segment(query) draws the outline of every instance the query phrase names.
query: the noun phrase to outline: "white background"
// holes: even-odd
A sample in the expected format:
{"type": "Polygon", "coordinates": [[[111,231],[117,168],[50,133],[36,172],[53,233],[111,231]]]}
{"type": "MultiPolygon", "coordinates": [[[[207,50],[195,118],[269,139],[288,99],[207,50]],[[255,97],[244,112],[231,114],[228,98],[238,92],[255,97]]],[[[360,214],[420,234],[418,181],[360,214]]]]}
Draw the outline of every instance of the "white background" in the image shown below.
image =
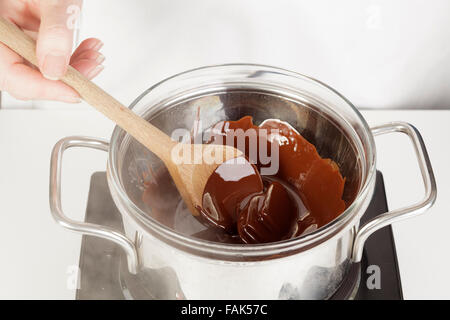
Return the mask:
{"type": "MultiPolygon", "coordinates": [[[[96,0],[85,2],[81,24],[80,39],[97,36],[105,42],[106,69],[97,81],[103,87],[113,93],[123,103],[128,104],[144,90],[159,81],[176,73],[200,66],[233,62],[247,62],[274,65],[314,77],[334,87],[358,107],[450,108],[450,45],[450,0],[342,0],[338,1],[328,0],[301,1],[297,0],[226,0],[151,0],[96,0]]],[[[30,107],[45,108],[62,106],[45,102],[23,103],[5,97],[7,107],[30,107]]]]}

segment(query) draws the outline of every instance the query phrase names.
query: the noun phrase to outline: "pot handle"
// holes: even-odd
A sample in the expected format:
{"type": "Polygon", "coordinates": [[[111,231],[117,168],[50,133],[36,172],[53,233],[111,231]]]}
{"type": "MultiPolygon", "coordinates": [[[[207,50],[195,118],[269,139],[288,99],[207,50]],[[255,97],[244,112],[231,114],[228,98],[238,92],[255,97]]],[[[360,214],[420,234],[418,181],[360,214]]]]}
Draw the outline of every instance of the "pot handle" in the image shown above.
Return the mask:
{"type": "Polygon", "coordinates": [[[61,172],[63,152],[67,149],[73,147],[83,147],[95,149],[108,152],[109,147],[109,143],[105,140],[87,137],[72,136],[64,138],[57,142],[52,151],[50,173],[50,206],[52,215],[58,224],[65,228],[82,234],[94,236],[106,239],[114,242],[120,246],[126,252],[128,264],[129,272],[133,274],[137,273],[139,266],[139,261],[136,245],[124,235],[116,230],[105,226],[90,223],[80,222],[72,220],[65,215],[62,209],[61,200],[61,172]]]}
{"type": "Polygon", "coordinates": [[[408,135],[414,147],[421,172],[425,188],[425,195],[422,200],[412,205],[408,206],[385,213],[374,218],[360,228],[356,235],[353,248],[352,260],[357,263],[361,261],[365,241],[375,232],[380,229],[395,222],[424,213],[428,209],[434,204],[437,195],[436,182],[428,154],[424,143],[422,137],[417,129],[411,124],[403,122],[393,122],[370,128],[374,136],[390,133],[400,132],[408,135]]]}

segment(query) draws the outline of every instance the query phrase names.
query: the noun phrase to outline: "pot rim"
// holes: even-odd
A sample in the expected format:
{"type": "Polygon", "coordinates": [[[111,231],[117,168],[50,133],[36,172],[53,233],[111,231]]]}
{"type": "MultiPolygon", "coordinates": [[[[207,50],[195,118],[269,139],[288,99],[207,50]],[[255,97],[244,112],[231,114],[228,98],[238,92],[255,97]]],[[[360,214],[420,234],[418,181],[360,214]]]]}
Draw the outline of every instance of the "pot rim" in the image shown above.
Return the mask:
{"type": "Polygon", "coordinates": [[[120,210],[139,222],[151,232],[170,242],[174,242],[181,247],[187,247],[210,253],[216,253],[221,252],[226,255],[232,254],[253,256],[277,254],[281,251],[286,251],[306,249],[319,244],[336,235],[354,219],[358,217],[358,208],[364,199],[373,192],[374,180],[376,169],[376,152],[374,138],[367,123],[361,114],[351,102],[333,88],[318,80],[302,74],[284,69],[261,64],[231,63],[229,64],[211,65],[188,70],[169,77],[157,83],[146,90],[133,101],[129,108],[133,109],[143,98],[153,90],[167,82],[190,73],[219,68],[253,67],[282,73],[293,77],[311,81],[334,94],[345,102],[356,116],[364,130],[364,134],[368,141],[369,149],[368,156],[371,156],[370,163],[362,185],[352,203],[347,207],[345,211],[332,221],[311,233],[299,237],[271,243],[259,244],[234,244],[213,242],[192,237],[176,231],[160,223],[148,215],[131,201],[122,187],[116,166],[116,158],[118,147],[116,142],[123,131],[119,126],[115,127],[110,140],[107,171],[108,183],[111,193],[118,197],[112,196],[120,210]]]}

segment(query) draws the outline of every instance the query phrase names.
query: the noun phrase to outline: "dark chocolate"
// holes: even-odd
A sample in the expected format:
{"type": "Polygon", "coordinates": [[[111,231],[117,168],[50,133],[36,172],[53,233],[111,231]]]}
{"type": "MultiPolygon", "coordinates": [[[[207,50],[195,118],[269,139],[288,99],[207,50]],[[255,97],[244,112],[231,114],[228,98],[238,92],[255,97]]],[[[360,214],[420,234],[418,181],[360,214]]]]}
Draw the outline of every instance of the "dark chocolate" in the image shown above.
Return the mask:
{"type": "Polygon", "coordinates": [[[247,161],[238,161],[234,159],[219,165],[206,184],[203,196],[203,203],[200,209],[202,217],[211,224],[220,228],[233,235],[238,234],[244,243],[261,243],[274,242],[301,235],[321,227],[334,219],[345,210],[346,205],[342,198],[345,180],[340,173],[337,165],[332,160],[321,158],[315,147],[304,138],[288,123],[278,120],[266,120],[259,126],[254,125],[251,117],[247,116],[237,121],[223,121],[216,124],[210,131],[211,136],[210,143],[233,145],[245,154],[247,161]],[[278,171],[270,177],[264,176],[262,180],[258,170],[269,165],[259,158],[259,148],[271,151],[271,144],[277,144],[279,155],[271,160],[278,161],[278,171]],[[251,146],[252,138],[258,147],[252,151],[251,146]],[[290,192],[291,187],[295,193],[290,192]]]}

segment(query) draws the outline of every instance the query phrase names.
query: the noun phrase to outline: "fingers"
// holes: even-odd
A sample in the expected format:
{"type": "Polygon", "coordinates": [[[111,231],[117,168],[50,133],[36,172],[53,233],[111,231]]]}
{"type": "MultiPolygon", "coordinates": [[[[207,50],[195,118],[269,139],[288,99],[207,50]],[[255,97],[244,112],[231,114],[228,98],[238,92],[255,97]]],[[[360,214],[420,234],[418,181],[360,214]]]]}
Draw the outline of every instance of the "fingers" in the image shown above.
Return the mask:
{"type": "Polygon", "coordinates": [[[52,80],[57,80],[64,76],[67,71],[71,56],[73,39],[73,30],[69,27],[68,23],[70,15],[68,9],[73,5],[81,6],[81,0],[41,0],[40,5],[41,21],[37,43],[37,57],[40,70],[45,77],[52,80]]]}
{"type": "Polygon", "coordinates": [[[97,76],[104,68],[102,64],[106,58],[98,51],[102,46],[103,44],[100,40],[93,38],[85,40],[81,43],[72,56],[70,64],[76,69],[84,75],[90,80],[97,76]]]}
{"type": "MultiPolygon", "coordinates": [[[[22,58],[5,46],[0,44],[0,89],[10,93],[13,97],[23,100],[53,100],[71,103],[76,103],[80,101],[79,95],[70,87],[59,81],[52,81],[44,78],[40,72],[32,67],[25,64],[25,62],[22,58]]],[[[98,43],[102,42],[97,39],[88,39],[79,46],[76,51],[77,55],[72,57],[71,62],[72,66],[88,78],[91,79],[98,75],[103,69],[102,63],[104,58],[99,52],[90,48],[99,48],[98,43]]]]}
{"type": "MultiPolygon", "coordinates": [[[[76,69],[91,80],[103,70],[102,64],[105,59],[103,55],[98,52],[103,45],[101,41],[93,38],[84,40],[71,56],[73,38],[73,34],[68,20],[74,11],[72,6],[81,6],[81,0],[42,0],[31,2],[33,6],[17,8],[4,12],[21,12],[21,15],[11,15],[10,19],[23,28],[32,31],[36,30],[40,19],[39,33],[37,37],[37,54],[40,72],[7,47],[0,44],[0,89],[10,93],[14,97],[23,100],[54,100],[72,103],[79,102],[80,98],[77,92],[62,82],[49,80],[59,79],[66,73],[69,63],[76,69]]],[[[15,2],[18,6],[21,2],[15,2]]]]}
{"type": "Polygon", "coordinates": [[[71,61],[71,65],[73,65],[73,62],[83,59],[91,60],[97,62],[98,64],[102,64],[104,62],[105,58],[100,52],[93,50],[87,49],[89,50],[84,51],[76,56],[72,56],[71,61]]]}
{"type": "Polygon", "coordinates": [[[77,103],[81,101],[77,93],[71,88],[59,81],[46,80],[39,71],[31,68],[23,64],[14,64],[9,69],[11,75],[6,83],[5,82],[6,89],[11,95],[20,100],[30,100],[34,99],[45,100],[53,100],[71,103],[77,103]]]}
{"type": "MultiPolygon", "coordinates": [[[[91,59],[97,59],[98,55],[102,55],[98,52],[103,46],[103,42],[102,42],[98,39],[94,38],[90,38],[83,41],[78,47],[72,55],[71,62],[80,57],[80,53],[85,55],[87,51],[93,52],[93,58],[91,59]],[[97,52],[97,57],[95,56],[95,52],[97,52]]],[[[104,61],[100,62],[101,63],[104,61]]]]}
{"type": "Polygon", "coordinates": [[[22,59],[3,45],[0,49],[1,53],[2,61],[0,68],[2,72],[2,76],[0,84],[0,89],[6,91],[14,97],[21,100],[41,99],[44,100],[55,100],[73,103],[79,102],[79,96],[75,91],[61,82],[57,81],[46,80],[39,71],[24,64],[22,59]],[[6,60],[8,65],[2,65],[6,60]],[[6,59],[2,59],[7,55],[6,59]]]}
{"type": "Polygon", "coordinates": [[[30,30],[37,31],[39,27],[40,21],[39,17],[33,9],[33,3],[24,1],[0,1],[0,11],[3,17],[13,22],[17,25],[26,30],[30,30]]]}
{"type": "Polygon", "coordinates": [[[85,51],[87,50],[91,50],[98,51],[102,48],[103,44],[103,42],[98,39],[94,38],[91,38],[84,40],[78,47],[72,55],[72,59],[76,58],[80,53],[85,51]]]}
{"type": "Polygon", "coordinates": [[[80,60],[73,62],[71,65],[90,80],[91,80],[97,76],[101,71],[103,71],[104,67],[96,62],[95,60],[84,59],[80,59],[80,60]]]}

